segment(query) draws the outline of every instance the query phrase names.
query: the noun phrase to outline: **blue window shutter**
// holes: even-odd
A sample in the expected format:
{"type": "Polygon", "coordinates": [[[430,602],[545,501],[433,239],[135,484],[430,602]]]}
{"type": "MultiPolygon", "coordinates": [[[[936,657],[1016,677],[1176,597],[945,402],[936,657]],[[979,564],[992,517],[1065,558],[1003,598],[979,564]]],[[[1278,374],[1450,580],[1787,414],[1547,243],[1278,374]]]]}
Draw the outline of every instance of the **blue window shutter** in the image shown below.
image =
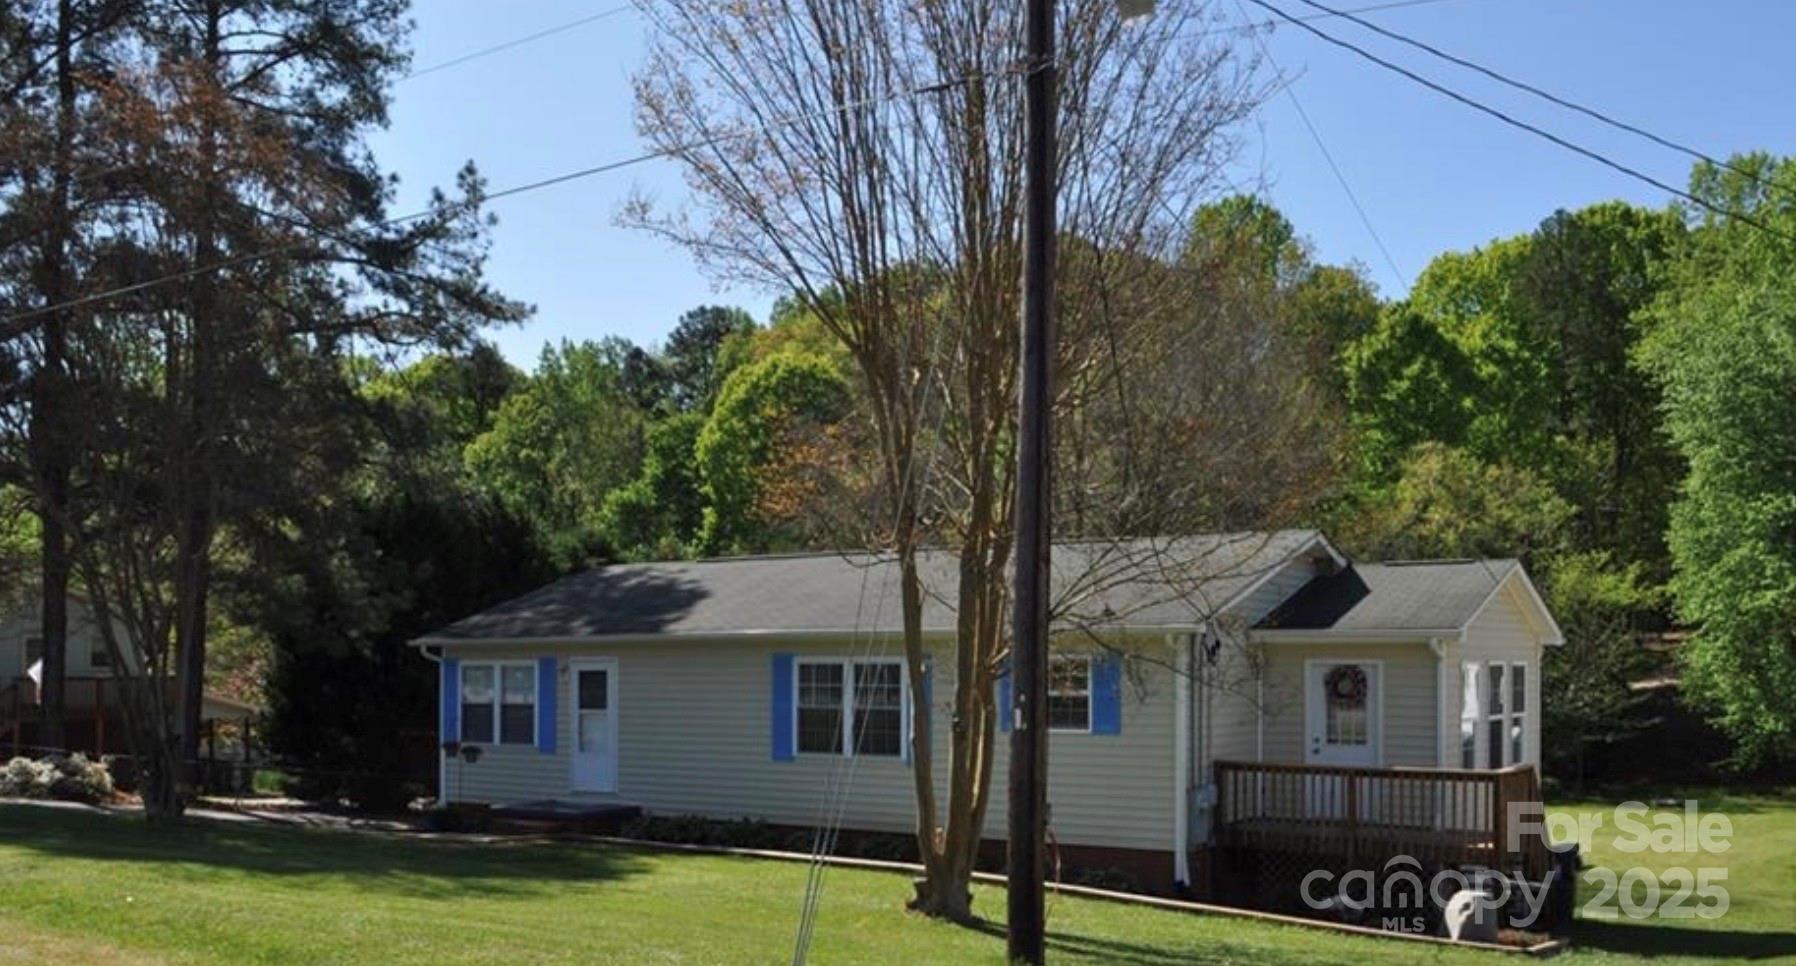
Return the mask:
{"type": "Polygon", "coordinates": [[[540,753],[553,754],[557,746],[557,702],[558,696],[557,659],[553,656],[538,658],[537,679],[537,697],[536,745],[540,753]]]}
{"type": "Polygon", "coordinates": [[[440,662],[441,670],[440,704],[441,742],[460,741],[459,724],[460,697],[459,688],[459,660],[445,658],[440,662]]]}
{"type": "Polygon", "coordinates": [[[795,758],[795,688],[794,655],[787,653],[777,653],[772,656],[772,689],[771,712],[772,758],[777,761],[789,761],[795,758]]]}
{"type": "Polygon", "coordinates": [[[1000,732],[1008,733],[1011,729],[1013,717],[1013,691],[1010,670],[1008,662],[997,680],[998,723],[1000,732]]]}
{"type": "Polygon", "coordinates": [[[1116,654],[1102,654],[1093,656],[1091,676],[1091,708],[1092,734],[1113,735],[1121,733],[1122,715],[1122,657],[1116,654]]]}

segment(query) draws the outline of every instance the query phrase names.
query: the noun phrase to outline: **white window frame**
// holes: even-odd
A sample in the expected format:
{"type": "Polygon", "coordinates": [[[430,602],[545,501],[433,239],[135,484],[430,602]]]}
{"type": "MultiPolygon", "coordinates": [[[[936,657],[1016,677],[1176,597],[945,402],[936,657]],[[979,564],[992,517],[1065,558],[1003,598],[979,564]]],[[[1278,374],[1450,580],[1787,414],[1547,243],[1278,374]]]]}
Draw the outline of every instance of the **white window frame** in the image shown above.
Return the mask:
{"type": "Polygon", "coordinates": [[[1505,675],[1505,710],[1507,714],[1509,730],[1505,730],[1505,760],[1510,765],[1526,763],[1528,758],[1527,735],[1527,718],[1533,711],[1533,701],[1529,700],[1528,689],[1533,679],[1533,672],[1525,661],[1509,661],[1505,675]],[[1515,676],[1517,669],[1523,670],[1525,679],[1522,687],[1523,707],[1520,711],[1515,708],[1515,676]],[[1518,736],[1521,743],[1520,754],[1515,754],[1515,743],[1518,736]]]}
{"type": "MultiPolygon", "coordinates": [[[[1084,726],[1053,725],[1050,718],[1049,733],[1090,734],[1092,730],[1095,697],[1093,675],[1095,663],[1090,654],[1064,654],[1050,656],[1049,674],[1046,685],[1050,702],[1055,693],[1052,688],[1054,679],[1053,666],[1059,663],[1082,663],[1085,667],[1085,686],[1086,712],[1084,726]]],[[[1077,692],[1064,692],[1068,696],[1076,696],[1077,692]]]]}
{"type": "Polygon", "coordinates": [[[533,748],[540,741],[538,714],[542,701],[542,677],[535,662],[527,660],[462,660],[457,670],[457,719],[458,733],[455,737],[462,745],[486,748],[533,748]],[[531,709],[531,736],[528,742],[502,742],[502,722],[504,702],[503,672],[506,667],[523,667],[529,669],[533,679],[531,709]],[[491,741],[471,741],[462,737],[465,732],[465,716],[462,709],[470,703],[465,698],[465,675],[470,667],[492,668],[493,672],[493,694],[489,704],[493,712],[491,741]]]}
{"type": "Polygon", "coordinates": [[[882,665],[893,666],[898,669],[901,692],[899,712],[901,731],[898,753],[892,754],[862,752],[857,756],[871,759],[902,760],[908,758],[911,741],[911,697],[908,671],[903,658],[853,658],[800,656],[794,659],[792,674],[792,711],[791,730],[794,754],[800,757],[830,758],[857,757],[854,731],[855,723],[855,687],[854,670],[856,666],[882,665]],[[801,706],[801,668],[807,666],[832,666],[842,668],[843,692],[842,747],[835,752],[805,751],[800,747],[799,714],[801,706]]]}
{"type": "Polygon", "coordinates": [[[1531,763],[1527,740],[1527,719],[1534,711],[1528,691],[1534,677],[1534,672],[1527,661],[1488,661],[1478,664],[1477,689],[1481,704],[1476,719],[1479,727],[1475,740],[1478,766],[1493,770],[1514,765],[1531,763]],[[1502,725],[1502,742],[1495,749],[1502,759],[1501,763],[1492,761],[1492,746],[1488,736],[1491,723],[1502,725]],[[1515,673],[1518,668],[1524,672],[1523,693],[1524,708],[1515,710],[1515,673]],[[1498,704],[1491,706],[1491,668],[1502,668],[1502,682],[1495,695],[1498,704]],[[1519,728],[1522,746],[1520,755],[1515,754],[1513,729],[1519,728]]]}

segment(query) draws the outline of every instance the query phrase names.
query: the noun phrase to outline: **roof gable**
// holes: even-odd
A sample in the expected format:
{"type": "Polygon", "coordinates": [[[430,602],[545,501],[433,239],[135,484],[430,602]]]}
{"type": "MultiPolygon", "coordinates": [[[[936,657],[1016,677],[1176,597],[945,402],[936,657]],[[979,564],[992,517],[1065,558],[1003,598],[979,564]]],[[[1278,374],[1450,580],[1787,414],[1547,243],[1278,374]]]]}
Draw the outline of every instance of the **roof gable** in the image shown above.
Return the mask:
{"type": "Polygon", "coordinates": [[[1363,634],[1385,631],[1415,634],[1428,632],[1453,633],[1470,623],[1504,585],[1523,569],[1515,559],[1453,560],[1356,564],[1331,575],[1318,576],[1259,622],[1255,629],[1273,631],[1324,631],[1363,634]]]}

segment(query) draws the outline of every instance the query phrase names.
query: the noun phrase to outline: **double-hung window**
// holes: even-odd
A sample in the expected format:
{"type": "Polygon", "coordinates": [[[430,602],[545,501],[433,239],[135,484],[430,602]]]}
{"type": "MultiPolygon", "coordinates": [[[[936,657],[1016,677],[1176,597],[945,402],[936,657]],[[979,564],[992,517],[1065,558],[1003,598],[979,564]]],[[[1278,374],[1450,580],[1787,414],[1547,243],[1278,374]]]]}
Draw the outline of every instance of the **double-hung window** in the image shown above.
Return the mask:
{"type": "Polygon", "coordinates": [[[1507,743],[1507,718],[1504,712],[1505,700],[1506,664],[1493,662],[1486,667],[1486,686],[1487,696],[1485,704],[1487,723],[1486,761],[1489,768],[1501,768],[1505,762],[1505,747],[1507,743]]]}
{"type": "Polygon", "coordinates": [[[536,668],[530,663],[508,662],[470,663],[461,664],[460,701],[461,741],[472,744],[529,745],[535,743],[536,705],[536,668]]]}
{"type": "Polygon", "coordinates": [[[1462,702],[1460,720],[1460,766],[1465,769],[1475,769],[1477,765],[1477,732],[1481,716],[1478,707],[1480,693],[1478,688],[1479,664],[1468,662],[1461,664],[1460,678],[1462,702]]]}
{"type": "Polygon", "coordinates": [[[808,754],[853,755],[896,757],[902,755],[905,732],[905,687],[903,666],[899,660],[800,659],[796,663],[797,685],[797,751],[808,754]]]}
{"type": "Polygon", "coordinates": [[[1048,724],[1052,731],[1090,732],[1091,728],[1091,660],[1090,656],[1060,655],[1050,659],[1047,701],[1048,724]]]}
{"type": "Polygon", "coordinates": [[[1511,664],[1509,672],[1510,698],[1508,705],[1509,717],[1509,755],[1506,760],[1512,764],[1521,762],[1525,756],[1525,719],[1528,712],[1527,693],[1527,665],[1520,663],[1511,664]]]}

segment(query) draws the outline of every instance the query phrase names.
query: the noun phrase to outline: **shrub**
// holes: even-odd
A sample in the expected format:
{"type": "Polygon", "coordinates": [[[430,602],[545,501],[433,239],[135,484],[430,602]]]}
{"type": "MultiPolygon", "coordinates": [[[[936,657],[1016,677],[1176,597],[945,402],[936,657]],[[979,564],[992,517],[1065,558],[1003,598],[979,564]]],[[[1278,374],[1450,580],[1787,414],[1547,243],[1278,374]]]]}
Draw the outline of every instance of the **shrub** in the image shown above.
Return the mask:
{"type": "Polygon", "coordinates": [[[0,795],[44,799],[49,798],[95,804],[109,800],[115,794],[112,779],[105,765],[92,761],[80,754],[69,756],[52,756],[37,760],[21,757],[12,759],[0,773],[0,795]]]}

